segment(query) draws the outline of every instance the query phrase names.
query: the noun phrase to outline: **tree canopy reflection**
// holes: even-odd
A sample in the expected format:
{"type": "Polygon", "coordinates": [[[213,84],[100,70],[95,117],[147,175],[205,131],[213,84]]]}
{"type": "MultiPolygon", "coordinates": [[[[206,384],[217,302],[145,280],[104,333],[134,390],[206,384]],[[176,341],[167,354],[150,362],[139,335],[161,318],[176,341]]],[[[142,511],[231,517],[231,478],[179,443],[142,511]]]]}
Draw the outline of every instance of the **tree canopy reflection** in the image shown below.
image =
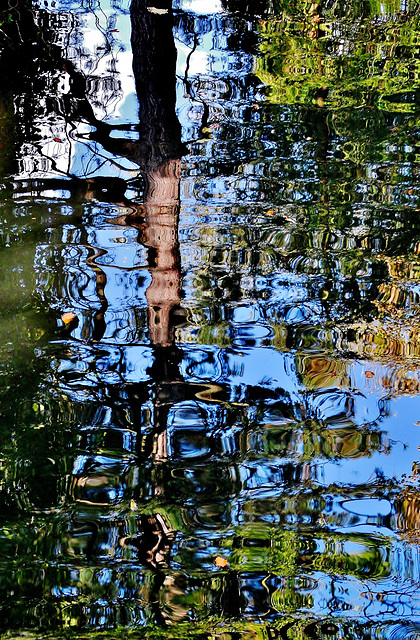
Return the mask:
{"type": "MultiPolygon", "coordinates": [[[[310,94],[310,101],[289,99],[295,82],[277,63],[275,45],[297,49],[283,12],[310,17],[340,13],[341,8],[225,3],[226,11],[207,16],[167,2],[154,6],[136,0],[119,15],[129,17],[138,118],[100,112],[117,97],[126,98],[117,58],[118,7],[39,8],[28,4],[3,30],[9,37],[19,27],[22,37],[2,46],[15,54],[9,71],[3,54],[2,68],[11,82],[2,93],[0,134],[7,145],[3,163],[3,272],[15,282],[3,307],[1,327],[19,346],[12,360],[5,347],[2,417],[1,552],[3,628],[49,630],[146,629],[164,637],[234,637],[397,637],[417,632],[417,443],[413,425],[419,385],[416,332],[416,273],[411,258],[417,244],[415,162],[403,139],[406,130],[413,148],[417,134],[416,115],[385,106],[344,111],[330,100],[336,77],[310,76],[317,84],[332,81],[329,95],[310,94]],[[85,15],[106,26],[92,45],[85,15]],[[177,78],[174,33],[186,67],[177,78]],[[269,73],[263,88],[253,70],[269,73]],[[206,73],[195,60],[207,54],[206,73]],[[109,66],[98,66],[111,51],[109,66]],[[260,46],[268,50],[255,62],[260,46]]],[[[329,56],[304,27],[300,34],[319,56],[329,56]]]]}

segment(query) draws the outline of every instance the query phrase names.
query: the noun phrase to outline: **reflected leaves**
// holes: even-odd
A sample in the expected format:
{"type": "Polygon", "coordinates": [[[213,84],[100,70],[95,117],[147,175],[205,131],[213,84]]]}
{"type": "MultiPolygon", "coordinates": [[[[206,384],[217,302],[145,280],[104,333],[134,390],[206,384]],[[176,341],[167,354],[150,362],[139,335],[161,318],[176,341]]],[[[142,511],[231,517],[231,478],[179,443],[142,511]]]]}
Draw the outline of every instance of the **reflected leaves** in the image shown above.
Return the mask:
{"type": "MultiPolygon", "coordinates": [[[[68,89],[54,83],[63,71],[44,75],[51,99],[36,112],[37,134],[26,133],[14,181],[5,180],[1,197],[4,270],[12,284],[2,306],[2,321],[24,324],[23,299],[35,295],[27,341],[18,327],[12,336],[18,354],[4,366],[1,421],[1,555],[3,628],[84,629],[144,628],[167,638],[199,635],[224,638],[386,638],[412,629],[400,621],[418,616],[418,492],[414,482],[402,484],[402,475],[418,456],[415,423],[418,417],[417,247],[418,233],[416,148],[418,135],[415,86],[406,90],[410,72],[416,72],[416,15],[373,18],[352,5],[344,18],[339,7],[277,4],[283,20],[265,13],[261,21],[227,13],[204,15],[180,5],[175,16],[176,41],[191,65],[178,76],[179,113],[189,153],[181,161],[172,159],[148,172],[148,187],[131,172],[140,154],[138,118],[128,99],[120,121],[98,131],[77,114],[76,105],[113,108],[129,85],[116,57],[112,73],[94,66],[109,49],[96,49],[93,56],[76,48],[97,8],[73,5],[72,57],[89,75],[83,100],[77,95],[63,121],[68,89]],[[267,86],[264,90],[252,73],[257,36],[264,52],[254,67],[267,86]],[[72,176],[56,176],[70,157],[72,176]]],[[[42,11],[57,32],[54,42],[65,42],[72,28],[67,4],[55,12],[42,11]]],[[[106,32],[123,31],[124,11],[114,2],[106,32]]],[[[4,105],[0,137],[12,115],[4,105]]],[[[141,97],[144,120],[149,104],[141,97]]],[[[27,95],[19,88],[16,104],[27,95]]]]}
{"type": "Polygon", "coordinates": [[[386,14],[379,19],[372,7],[357,19],[349,20],[349,16],[340,16],[336,8],[322,7],[322,17],[307,5],[300,14],[292,8],[283,8],[283,15],[260,21],[262,57],[257,61],[257,74],[269,88],[270,99],[276,102],[308,104],[324,108],[358,108],[376,103],[382,108],[395,111],[414,111],[416,102],[416,53],[418,45],[416,12],[392,13],[394,8],[381,6],[381,13],[386,14]],[[396,45],[399,51],[395,56],[396,45]]]}

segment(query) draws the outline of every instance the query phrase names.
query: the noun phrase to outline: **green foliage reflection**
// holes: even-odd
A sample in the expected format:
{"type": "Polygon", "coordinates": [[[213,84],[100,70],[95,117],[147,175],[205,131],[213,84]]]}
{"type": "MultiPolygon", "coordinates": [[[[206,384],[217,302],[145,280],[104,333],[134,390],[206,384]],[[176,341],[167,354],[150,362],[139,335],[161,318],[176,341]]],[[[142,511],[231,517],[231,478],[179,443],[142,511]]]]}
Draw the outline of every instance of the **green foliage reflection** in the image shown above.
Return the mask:
{"type": "Polygon", "coordinates": [[[261,54],[256,63],[256,73],[269,88],[269,101],[281,104],[303,104],[334,109],[353,107],[376,106],[382,109],[405,112],[415,111],[418,100],[420,62],[419,58],[420,42],[419,29],[420,23],[415,4],[403,11],[393,2],[372,2],[365,8],[350,5],[343,16],[335,4],[331,10],[327,3],[315,3],[296,2],[289,4],[275,3],[276,15],[260,22],[261,54]]]}

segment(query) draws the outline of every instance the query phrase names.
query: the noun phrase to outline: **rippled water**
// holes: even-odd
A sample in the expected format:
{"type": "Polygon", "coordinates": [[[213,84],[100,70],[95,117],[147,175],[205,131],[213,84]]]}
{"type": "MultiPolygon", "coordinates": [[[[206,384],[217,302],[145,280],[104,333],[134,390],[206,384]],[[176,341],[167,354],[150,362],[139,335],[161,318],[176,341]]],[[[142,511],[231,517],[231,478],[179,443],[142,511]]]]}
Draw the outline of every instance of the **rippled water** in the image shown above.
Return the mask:
{"type": "Polygon", "coordinates": [[[420,453],[420,206],[418,181],[420,132],[420,18],[415,4],[263,3],[175,0],[173,17],[163,2],[151,10],[140,0],[88,0],[54,0],[1,19],[0,170],[0,452],[0,628],[11,633],[57,634],[70,628],[82,635],[119,628],[164,638],[414,640],[420,637],[420,453]]]}

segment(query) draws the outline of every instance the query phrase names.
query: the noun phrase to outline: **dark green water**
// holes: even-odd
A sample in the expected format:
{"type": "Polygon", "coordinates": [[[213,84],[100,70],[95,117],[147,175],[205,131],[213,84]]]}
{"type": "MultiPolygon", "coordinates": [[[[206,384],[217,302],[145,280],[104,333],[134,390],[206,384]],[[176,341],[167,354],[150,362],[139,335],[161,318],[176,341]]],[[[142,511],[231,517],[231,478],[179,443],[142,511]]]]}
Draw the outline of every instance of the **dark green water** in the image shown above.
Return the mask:
{"type": "Polygon", "coordinates": [[[417,3],[305,3],[175,0],[174,6],[123,0],[58,0],[18,6],[0,14],[0,631],[10,637],[126,635],[203,640],[414,640],[420,637],[420,187],[420,16],[417,3]]]}

